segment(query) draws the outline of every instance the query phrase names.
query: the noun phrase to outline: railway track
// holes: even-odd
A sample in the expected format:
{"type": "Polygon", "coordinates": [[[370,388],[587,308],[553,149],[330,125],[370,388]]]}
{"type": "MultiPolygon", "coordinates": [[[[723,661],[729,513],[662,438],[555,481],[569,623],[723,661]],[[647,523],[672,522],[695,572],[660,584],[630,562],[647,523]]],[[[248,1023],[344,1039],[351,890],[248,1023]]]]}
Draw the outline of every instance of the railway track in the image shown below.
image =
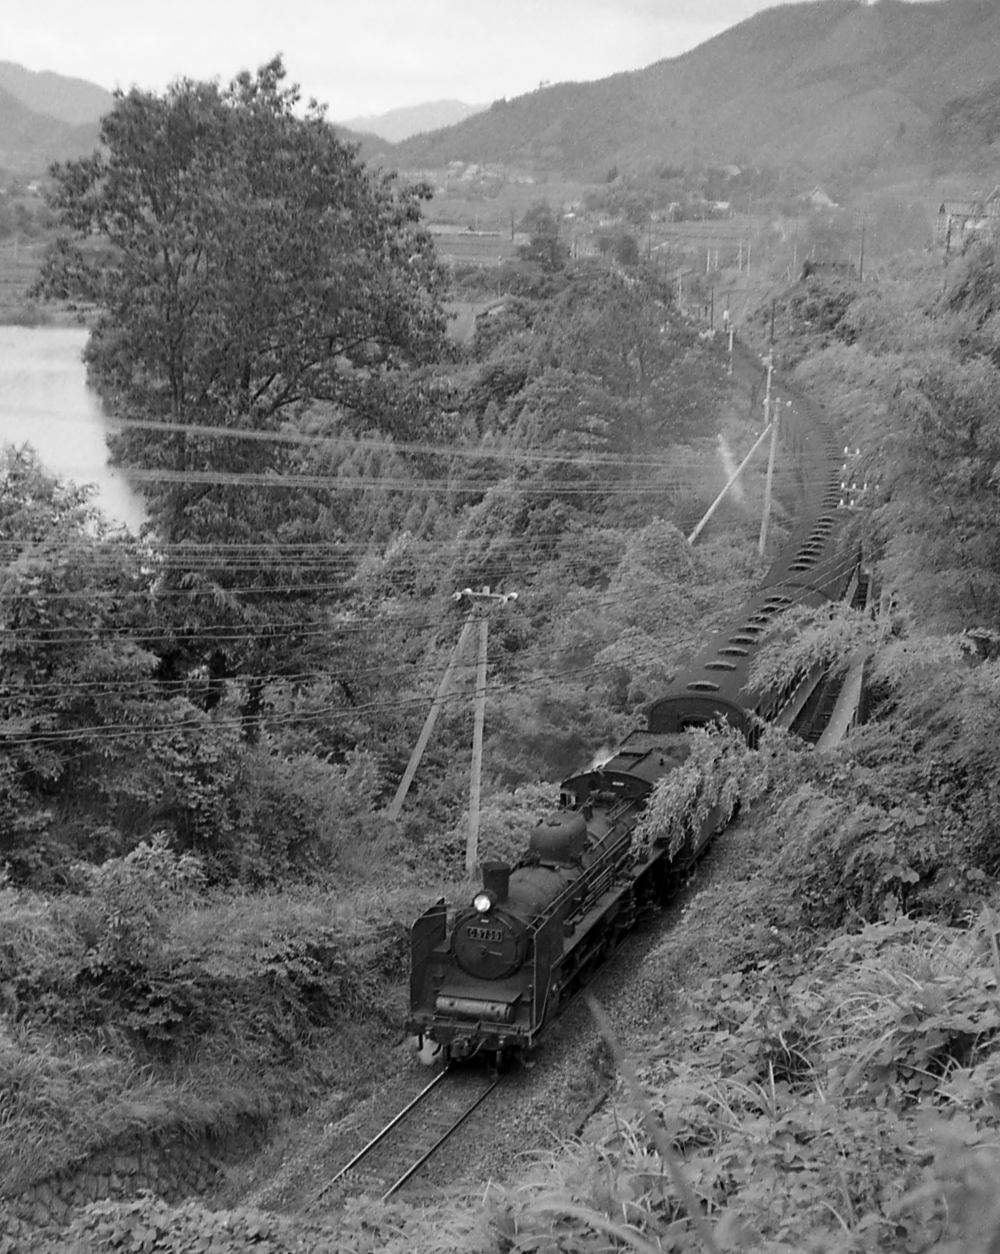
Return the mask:
{"type": "Polygon", "coordinates": [[[504,1079],[504,1075],[490,1074],[467,1067],[450,1067],[443,1070],[412,1099],[403,1109],[315,1194],[305,1209],[310,1210],[331,1193],[338,1198],[354,1193],[378,1193],[384,1201],[400,1190],[423,1169],[432,1157],[504,1079]]]}

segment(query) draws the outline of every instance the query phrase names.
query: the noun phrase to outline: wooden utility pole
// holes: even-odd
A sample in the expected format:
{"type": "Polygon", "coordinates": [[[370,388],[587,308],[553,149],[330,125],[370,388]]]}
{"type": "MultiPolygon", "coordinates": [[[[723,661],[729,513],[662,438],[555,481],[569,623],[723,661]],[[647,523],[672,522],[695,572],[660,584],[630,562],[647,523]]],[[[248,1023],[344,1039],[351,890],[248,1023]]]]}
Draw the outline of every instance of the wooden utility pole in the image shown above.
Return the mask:
{"type": "Polygon", "coordinates": [[[766,477],[765,494],[758,548],[760,556],[764,556],[769,520],[774,466],[779,422],[778,417],[780,411],[776,407],[773,422],[770,417],[771,386],[773,369],[773,351],[770,351],[765,361],[767,368],[767,377],[764,402],[765,424],[770,426],[771,439],[766,477]]]}
{"type": "MultiPolygon", "coordinates": [[[[456,665],[463,652],[475,621],[474,609],[467,617],[457,642],[454,648],[418,739],[392,802],[387,811],[387,816],[392,819],[398,818],[400,811],[432,732],[442,705],[449,691],[456,665]]],[[[463,594],[455,594],[455,599],[459,599],[463,594]]]]}
{"type": "MultiPolygon", "coordinates": [[[[465,866],[468,874],[474,873],[478,858],[478,843],[482,756],[486,694],[488,622],[487,614],[481,612],[479,619],[479,643],[474,704],[474,721],[470,793],[469,820],[465,866]]],[[[488,593],[488,587],[484,587],[483,592],[488,593]]]]}
{"type": "Polygon", "coordinates": [[[767,426],[739,466],[733,473],[706,513],[687,539],[688,544],[692,544],[716,510],[729,490],[735,483],[757,450],[768,436],[771,429],[767,426]]]}
{"type": "Polygon", "coordinates": [[[483,734],[484,730],[486,693],[488,626],[488,611],[492,604],[504,604],[517,598],[517,593],[493,594],[488,586],[484,586],[481,592],[476,593],[467,588],[462,595],[469,597],[475,604],[474,612],[479,621],[479,638],[474,713],[474,725],[470,793],[469,824],[468,828],[465,867],[470,876],[475,872],[478,859],[478,848],[483,734]]]}
{"type": "Polygon", "coordinates": [[[859,282],[863,281],[864,267],[865,235],[865,218],[862,216],[861,231],[860,256],[859,259],[859,282]]]}

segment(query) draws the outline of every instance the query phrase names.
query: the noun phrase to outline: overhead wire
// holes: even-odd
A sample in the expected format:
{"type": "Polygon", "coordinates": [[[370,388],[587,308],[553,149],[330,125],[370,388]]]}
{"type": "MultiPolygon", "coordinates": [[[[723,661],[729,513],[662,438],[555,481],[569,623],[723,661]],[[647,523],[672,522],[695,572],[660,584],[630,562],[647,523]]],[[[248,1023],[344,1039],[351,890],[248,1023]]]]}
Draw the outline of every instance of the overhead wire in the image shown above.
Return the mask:
{"type": "MultiPolygon", "coordinates": [[[[338,487],[353,486],[351,479],[342,475],[326,476],[277,476],[272,474],[248,475],[234,472],[219,478],[216,472],[175,472],[149,472],[154,474],[171,476],[160,481],[168,482],[217,483],[288,487],[326,485],[338,487]]],[[[172,553],[189,559],[195,556],[193,549],[204,555],[207,570],[212,557],[228,556],[230,564],[233,556],[246,553],[247,547],[232,543],[224,545],[209,543],[196,545],[179,544],[173,547],[172,553]]],[[[257,595],[283,591],[300,591],[304,593],[343,590],[342,584],[307,584],[262,586],[258,584],[238,585],[225,589],[225,593],[251,592],[257,595]]],[[[572,674],[580,675],[596,673],[599,668],[593,664],[555,672],[540,672],[504,683],[500,690],[512,691],[522,684],[536,683],[546,678],[564,678],[572,674]]],[[[416,697],[347,708],[341,713],[352,717],[367,711],[399,711],[426,704],[426,697],[416,697]]],[[[475,481],[472,487],[466,488],[453,479],[425,482],[415,485],[412,480],[400,481],[399,486],[406,489],[431,490],[442,487],[449,491],[481,490],[492,485],[482,481],[475,481]]],[[[273,438],[274,433],[249,433],[245,431],[233,431],[227,428],[206,429],[201,434],[223,435],[234,438],[273,438]]],[[[395,488],[396,482],[382,477],[355,477],[357,486],[395,488]]],[[[114,725],[101,724],[89,729],[65,729],[66,738],[79,737],[86,730],[102,734],[115,730],[114,725]]],[[[611,491],[606,485],[593,491],[603,491],[605,495],[637,495],[637,485],[631,482],[611,491]]],[[[311,557],[314,551],[311,544],[299,544],[282,549],[286,557],[297,552],[300,560],[307,555],[311,557]]],[[[498,450],[462,450],[461,456],[499,459],[498,450]]],[[[329,635],[331,628],[330,624],[325,624],[313,631],[291,628],[296,636],[329,635]]],[[[339,541],[327,541],[321,543],[337,550],[345,569],[350,569],[350,560],[344,553],[339,541]]],[[[468,544],[469,538],[456,537],[442,543],[441,553],[445,553],[463,543],[468,544]]],[[[412,667],[399,667],[388,670],[379,668],[369,673],[385,676],[414,671],[412,667]]],[[[436,446],[420,446],[420,452],[430,452],[438,456],[451,456],[456,450],[442,450],[436,446]]],[[[704,486],[705,476],[699,475],[676,481],[687,486],[704,486]]],[[[544,538],[538,537],[525,541],[525,548],[533,552],[544,546],[544,538]]],[[[207,724],[202,716],[192,721],[192,726],[208,731],[216,725],[211,720],[207,724]]],[[[268,628],[256,627],[233,639],[255,640],[260,631],[268,628]]],[[[363,625],[337,623],[337,631],[366,630],[363,625]]],[[[166,725],[154,724],[145,730],[161,730],[172,733],[180,724],[166,725]]],[[[281,715],[269,715],[268,720],[276,718],[283,720],[300,717],[302,713],[289,712],[281,715]]],[[[327,672],[300,672],[299,679],[310,677],[329,678],[327,672]]],[[[594,467],[595,459],[592,454],[576,460],[576,464],[594,467]]],[[[254,546],[258,553],[274,554],[275,546],[266,544],[254,546]]],[[[122,735],[135,734],[137,728],[134,723],[120,725],[122,735]]],[[[540,491],[554,491],[552,487],[543,481],[536,481],[530,486],[540,491]]],[[[573,459],[552,455],[546,455],[538,459],[573,463],[573,459]]],[[[566,485],[560,482],[559,489],[569,492],[581,492],[580,484],[566,485]]],[[[164,635],[172,634],[170,629],[157,631],[149,636],[149,640],[162,640],[164,635]]],[[[64,595],[68,598],[79,597],[80,593],[44,593],[45,599],[64,595]]],[[[393,448],[373,441],[370,448],[392,453],[393,448]]],[[[649,483],[648,491],[661,490],[668,485],[664,480],[655,485],[649,483]]],[[[313,711],[308,717],[329,717],[331,711],[313,711]]],[[[317,564],[327,568],[331,565],[329,557],[319,557],[317,564]]],[[[205,595],[208,589],[183,589],[193,595],[205,595]]],[[[623,660],[638,656],[637,647],[630,652],[625,650],[623,660]]],[[[620,595],[610,597],[610,601],[621,609],[622,601],[620,595]]],[[[302,443],[306,440],[286,433],[293,443],[302,443]]],[[[162,429],[166,424],[144,423],[140,425],[162,429]]],[[[329,444],[329,437],[314,437],[318,443],[329,444]]],[[[277,629],[288,631],[290,626],[286,622],[276,625],[277,629]]],[[[192,429],[184,424],[175,424],[182,430],[192,433],[192,429]]],[[[132,595],[149,598],[148,591],[139,591],[132,595]]],[[[291,676],[274,676],[275,680],[283,679],[290,683],[291,676]]],[[[504,540],[505,548],[515,548],[511,540],[504,540]]],[[[6,744],[18,744],[17,739],[4,738],[6,744]]],[[[363,545],[357,545],[357,552],[371,551],[363,545]]],[[[39,733],[44,739],[50,739],[55,733],[39,733]]],[[[380,615],[368,621],[385,623],[380,615]]],[[[644,458],[641,463],[648,470],[650,462],[644,458]]],[[[230,624],[219,624],[220,631],[228,628],[230,624]]],[[[429,674],[436,668],[419,668],[429,674]]],[[[560,538],[553,538],[553,549],[557,546],[560,538]]],[[[620,459],[613,463],[620,467],[625,464],[620,459]]],[[[529,656],[531,651],[522,651],[521,657],[529,656]]],[[[205,625],[198,624],[198,631],[205,631],[205,625]]],[[[262,677],[253,677],[254,682],[260,682],[262,677]]],[[[482,537],[484,542],[489,543],[490,537],[482,537]]],[[[197,568],[192,564],[187,570],[192,571],[197,568]]],[[[114,596],[115,592],[109,590],[108,597],[114,596]]],[[[588,608],[594,609],[594,603],[588,603],[588,608]]],[[[410,446],[411,451],[419,446],[410,446]]],[[[357,448],[355,441],[351,446],[357,448]]]]}
{"type": "MultiPolygon", "coordinates": [[[[142,725],[132,722],[122,724],[104,723],[81,727],[57,729],[4,737],[4,743],[12,747],[89,737],[93,740],[119,739],[128,734],[151,733],[174,734],[178,731],[202,731],[208,734],[217,734],[219,721],[201,712],[191,719],[142,725]]],[[[426,695],[344,707],[339,712],[326,709],[280,713],[270,712],[260,720],[268,727],[281,725],[288,722],[309,721],[322,718],[332,720],[354,718],[366,713],[404,712],[426,706],[426,695]]],[[[605,665],[595,660],[587,664],[555,671],[550,668],[486,686],[493,693],[514,692],[529,685],[533,688],[540,682],[599,675],[606,672],[605,665]]],[[[649,653],[637,643],[623,651],[618,661],[623,663],[634,662],[649,653]]],[[[804,585],[794,593],[783,613],[812,593],[814,589],[804,585]]],[[[853,559],[847,555],[831,573],[844,574],[853,563],[853,559]]],[[[383,678],[412,671],[413,667],[398,667],[387,672],[375,671],[383,678]]],[[[242,715],[229,720],[231,726],[243,726],[246,721],[242,715]]],[[[302,677],[331,678],[327,672],[306,673],[302,677]]],[[[425,667],[426,672],[437,674],[438,668],[425,667]]],[[[454,693],[453,700],[467,699],[454,693]]],[[[471,671],[474,665],[470,662],[466,668],[471,671]]],[[[256,682],[260,677],[248,677],[256,682]]],[[[289,678],[275,675],[274,679],[289,678]]]]}

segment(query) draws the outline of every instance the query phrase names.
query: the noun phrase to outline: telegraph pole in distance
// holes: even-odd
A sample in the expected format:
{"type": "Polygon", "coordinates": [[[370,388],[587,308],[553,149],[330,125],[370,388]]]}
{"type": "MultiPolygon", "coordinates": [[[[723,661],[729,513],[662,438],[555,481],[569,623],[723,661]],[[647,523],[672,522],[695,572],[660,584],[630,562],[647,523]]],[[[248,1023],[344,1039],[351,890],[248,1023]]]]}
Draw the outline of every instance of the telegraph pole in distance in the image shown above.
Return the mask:
{"type": "Polygon", "coordinates": [[[865,236],[865,217],[862,215],[861,232],[861,238],[859,264],[859,282],[863,282],[864,268],[865,236]]]}
{"type": "Polygon", "coordinates": [[[697,525],[687,538],[688,544],[693,544],[724,498],[731,487],[735,484],[753,456],[770,433],[770,427],[766,427],[749,452],[734,472],[697,525]]]}
{"type": "Polygon", "coordinates": [[[759,555],[764,556],[770,512],[773,474],[776,451],[778,428],[779,410],[776,406],[773,422],[770,417],[771,386],[773,369],[773,347],[765,360],[767,368],[767,376],[764,403],[765,427],[770,424],[771,438],[766,478],[765,495],[759,541],[759,555]]]}
{"type": "Polygon", "coordinates": [[[480,593],[466,588],[461,595],[467,597],[473,602],[475,614],[479,622],[479,637],[474,714],[474,724],[470,794],[469,822],[466,852],[466,870],[469,875],[474,873],[478,859],[482,750],[485,714],[487,664],[488,612],[493,604],[504,604],[517,599],[517,593],[499,594],[491,593],[489,586],[484,586],[480,593]]]}

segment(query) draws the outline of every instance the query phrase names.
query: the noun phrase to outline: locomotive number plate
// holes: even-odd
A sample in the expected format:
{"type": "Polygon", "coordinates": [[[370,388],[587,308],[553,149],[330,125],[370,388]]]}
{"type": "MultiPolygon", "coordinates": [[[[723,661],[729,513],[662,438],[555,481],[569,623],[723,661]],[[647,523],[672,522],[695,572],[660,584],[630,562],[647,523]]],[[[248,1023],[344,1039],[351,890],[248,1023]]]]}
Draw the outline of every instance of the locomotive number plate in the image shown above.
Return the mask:
{"type": "Polygon", "coordinates": [[[469,925],[466,930],[469,940],[499,943],[504,940],[504,934],[503,930],[469,925]]]}

